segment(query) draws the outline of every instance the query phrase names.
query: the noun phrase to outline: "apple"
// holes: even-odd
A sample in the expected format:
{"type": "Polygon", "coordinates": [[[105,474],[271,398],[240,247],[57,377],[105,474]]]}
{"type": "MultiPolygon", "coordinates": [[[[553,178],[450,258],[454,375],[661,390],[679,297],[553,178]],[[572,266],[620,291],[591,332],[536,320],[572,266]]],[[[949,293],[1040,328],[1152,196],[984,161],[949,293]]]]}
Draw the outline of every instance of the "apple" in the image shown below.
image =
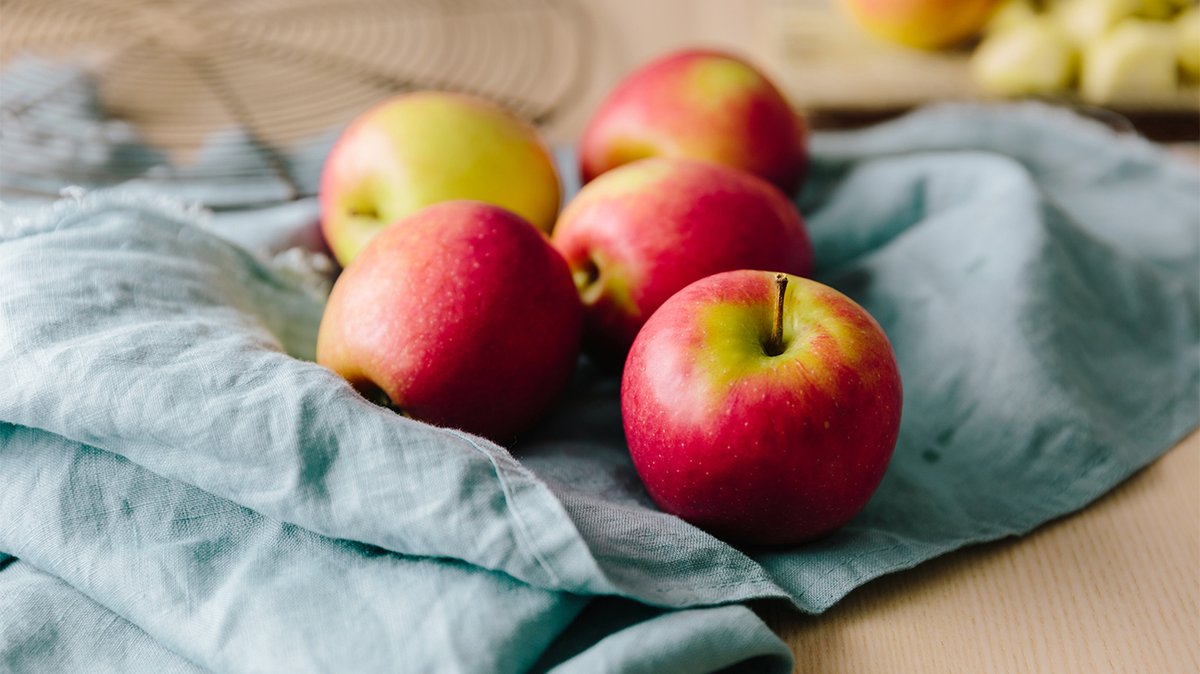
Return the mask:
{"type": "Polygon", "coordinates": [[[938,49],[952,46],[977,34],[987,22],[998,4],[998,0],[843,0],[844,5],[855,19],[869,32],[878,37],[907,46],[925,49],[938,49]]]}
{"type": "Polygon", "coordinates": [[[687,50],[670,54],[637,70],[621,81],[597,110],[585,130],[579,148],[582,180],[588,182],[605,172],[637,159],[658,156],[693,158],[729,165],[758,175],[790,194],[799,187],[807,166],[806,125],[775,86],[761,71],[737,56],[712,50],[687,50]]]}
{"type": "Polygon", "coordinates": [[[451,201],[428,207],[380,231],[336,281],[319,327],[317,361],[344,377],[365,396],[414,418],[441,426],[458,428],[502,443],[536,420],[564,388],[578,358],[581,328],[581,306],[566,263],[550,245],[546,236],[520,217],[494,205],[469,201],[451,201]]]}
{"type": "Polygon", "coordinates": [[[552,158],[535,129],[497,105],[482,99],[443,92],[418,92],[392,98],[358,117],[343,131],[324,164],[320,187],[322,230],[336,259],[346,266],[378,231],[430,204],[457,199],[477,200],[499,205],[519,215],[549,234],[560,206],[561,189],[552,158]]]}
{"type": "Polygon", "coordinates": [[[864,309],[836,290],[811,280],[764,271],[737,270],[703,278],[674,295],[651,317],[635,341],[624,370],[621,391],[622,419],[632,460],[650,496],[664,510],[734,544],[788,546],[816,538],[842,526],[864,507],[882,479],[897,440],[902,404],[901,383],[892,349],[882,329],[864,309]]]}
{"type": "Polygon", "coordinates": [[[812,266],[812,248],[802,218],[790,202],[772,185],[748,173],[722,165],[686,159],[664,157],[640,160],[609,171],[584,187],[564,209],[551,239],[568,263],[585,308],[584,348],[601,364],[620,363],[645,320],[673,294],[691,282],[718,272],[742,268],[770,268],[807,276],[812,266]]]}
{"type": "Polygon", "coordinates": [[[1076,59],[1073,45],[1059,26],[1049,18],[1037,17],[988,36],[978,46],[971,58],[971,68],[974,79],[984,91],[995,95],[1010,96],[1055,93],[1068,87],[1074,72],[1076,59]]]}

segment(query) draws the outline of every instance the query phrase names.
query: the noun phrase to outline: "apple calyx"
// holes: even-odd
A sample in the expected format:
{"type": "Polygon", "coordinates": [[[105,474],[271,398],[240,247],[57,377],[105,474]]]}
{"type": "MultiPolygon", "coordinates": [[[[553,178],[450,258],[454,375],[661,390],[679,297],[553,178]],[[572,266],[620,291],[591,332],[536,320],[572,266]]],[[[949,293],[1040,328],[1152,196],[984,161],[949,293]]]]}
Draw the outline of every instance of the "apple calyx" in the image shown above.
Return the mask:
{"type": "Polygon", "coordinates": [[[387,409],[401,416],[408,417],[404,410],[399,406],[394,404],[390,396],[384,389],[373,382],[370,381],[355,385],[355,387],[366,400],[376,405],[387,409]]]}
{"type": "Polygon", "coordinates": [[[348,211],[348,216],[355,218],[379,219],[379,214],[376,208],[366,207],[361,208],[355,207],[351,207],[348,211]]]}
{"type": "Polygon", "coordinates": [[[572,270],[572,277],[578,290],[582,296],[590,288],[596,284],[600,277],[600,269],[594,258],[588,255],[581,266],[572,270]]]}
{"type": "Polygon", "coordinates": [[[766,354],[773,357],[782,354],[786,346],[783,342],[783,317],[785,294],[788,283],[787,275],[778,272],[774,278],[777,293],[773,321],[772,333],[768,342],[765,347],[766,354]]]}

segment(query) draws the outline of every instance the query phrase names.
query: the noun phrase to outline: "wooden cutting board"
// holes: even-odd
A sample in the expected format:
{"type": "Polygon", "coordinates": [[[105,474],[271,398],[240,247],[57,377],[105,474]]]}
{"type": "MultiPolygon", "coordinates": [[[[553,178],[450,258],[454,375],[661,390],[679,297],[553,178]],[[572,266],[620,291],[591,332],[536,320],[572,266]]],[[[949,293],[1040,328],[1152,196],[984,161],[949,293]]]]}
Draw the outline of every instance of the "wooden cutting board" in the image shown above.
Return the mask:
{"type": "MultiPolygon", "coordinates": [[[[948,51],[922,51],[884,42],[865,33],[835,0],[770,0],[763,6],[759,28],[768,64],[790,96],[810,112],[821,126],[849,126],[872,121],[923,104],[941,101],[984,100],[991,98],[976,86],[968,69],[972,44],[948,51]]],[[[1048,98],[1050,102],[1068,106],[1120,128],[1129,125],[1160,140],[1200,140],[1200,88],[1192,81],[1174,91],[1155,96],[1142,96],[1117,100],[1102,107],[1085,102],[1071,92],[1048,98]]]]}

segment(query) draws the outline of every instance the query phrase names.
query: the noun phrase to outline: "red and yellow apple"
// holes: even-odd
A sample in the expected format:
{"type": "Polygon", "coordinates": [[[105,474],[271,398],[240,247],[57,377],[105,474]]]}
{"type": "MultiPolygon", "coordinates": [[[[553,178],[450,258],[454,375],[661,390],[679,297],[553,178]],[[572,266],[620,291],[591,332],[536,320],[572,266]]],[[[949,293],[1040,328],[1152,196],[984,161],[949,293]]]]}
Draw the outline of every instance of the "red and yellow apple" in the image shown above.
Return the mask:
{"type": "Polygon", "coordinates": [[[582,179],[586,182],[605,172],[638,159],[658,156],[691,158],[720,163],[754,173],[788,193],[796,191],[807,167],[806,125],[777,88],[762,72],[737,56],[715,51],[687,50],[661,58],[632,73],[619,83],[591,118],[579,147],[582,179]]]}
{"type": "Polygon", "coordinates": [[[860,25],[875,36],[907,46],[925,49],[936,49],[952,46],[978,33],[986,23],[1000,0],[842,0],[844,4],[860,25]]]}
{"type": "Polygon", "coordinates": [[[846,523],[863,508],[881,481],[897,440],[902,406],[901,382],[892,349],[882,329],[864,309],[834,289],[806,279],[763,271],[737,270],[698,280],[669,299],[648,321],[634,343],[625,366],[621,390],[622,415],[630,453],[648,493],[661,508],[728,541],[748,545],[792,545],[826,534],[846,523]]]}
{"type": "Polygon", "coordinates": [[[430,206],[382,230],[340,276],[331,293],[319,331],[316,360],[341,375],[367,397],[390,406],[408,416],[437,425],[457,428],[504,442],[534,421],[564,388],[579,354],[581,307],[568,267],[543,234],[518,216],[493,205],[468,201],[454,201],[430,206]]]}
{"type": "Polygon", "coordinates": [[[383,228],[433,203],[457,199],[480,200],[508,209],[549,234],[560,206],[561,188],[551,156],[533,127],[496,105],[483,99],[442,92],[419,92],[391,98],[353,121],[338,139],[324,165],[320,188],[322,230],[334,255],[342,265],[348,265],[368,241],[383,228]]]}
{"type": "Polygon", "coordinates": [[[551,241],[568,263],[585,308],[585,347],[600,363],[620,363],[642,324],[667,298],[694,281],[714,273],[743,268],[770,268],[805,276],[811,271],[812,249],[803,221],[793,205],[772,185],[748,173],[717,164],[678,158],[644,159],[607,172],[584,187],[562,212],[551,241]]]}

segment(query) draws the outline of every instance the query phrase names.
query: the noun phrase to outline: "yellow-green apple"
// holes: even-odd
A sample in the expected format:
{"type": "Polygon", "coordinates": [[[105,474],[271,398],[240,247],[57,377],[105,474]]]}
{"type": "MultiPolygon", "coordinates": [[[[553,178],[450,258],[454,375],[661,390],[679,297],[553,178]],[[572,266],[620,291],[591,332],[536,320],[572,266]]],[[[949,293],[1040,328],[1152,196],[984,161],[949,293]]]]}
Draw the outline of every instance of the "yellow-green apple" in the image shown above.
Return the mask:
{"type": "Polygon", "coordinates": [[[761,71],[737,56],[712,50],[687,50],[668,55],[637,70],[620,82],[591,118],[579,147],[582,180],[586,182],[607,171],[634,160],[656,156],[681,157],[718,162],[757,174],[790,194],[799,187],[807,166],[806,124],[776,87],[761,71]]]}
{"type": "Polygon", "coordinates": [[[370,239],[384,227],[433,203],[456,199],[478,200],[503,206],[549,234],[560,206],[561,189],[552,158],[534,128],[495,104],[479,98],[441,92],[420,92],[395,97],[373,108],[352,122],[338,139],[324,165],[320,187],[322,230],[338,262],[347,266],[370,239]]]}
{"type": "Polygon", "coordinates": [[[428,207],[382,230],[336,280],[318,332],[317,360],[345,378],[370,399],[386,404],[412,418],[459,429],[504,442],[534,421],[564,388],[580,352],[581,306],[565,262],[550,245],[546,236],[514,213],[482,202],[452,201],[428,207]]]}
{"type": "Polygon", "coordinates": [[[753,175],[727,166],[694,160],[666,157],[639,160],[608,172],[585,186],[563,211],[551,240],[567,261],[585,307],[584,347],[597,361],[611,365],[621,362],[644,321],[668,298],[689,283],[718,272],[744,268],[770,268],[800,275],[811,273],[812,249],[801,215],[779,190],[753,175]]]}
{"type": "Polygon", "coordinates": [[[850,520],[867,502],[881,480],[897,440],[902,404],[901,382],[892,349],[882,329],[864,309],[834,289],[807,279],[764,271],[738,270],[704,278],[674,295],[651,317],[634,343],[625,367],[621,390],[623,424],[633,462],[650,496],[661,508],[730,542],[751,545],[792,545],[826,534],[850,520]]]}
{"type": "Polygon", "coordinates": [[[843,0],[843,4],[865,29],[876,36],[907,46],[926,49],[934,49],[952,46],[978,33],[998,4],[998,0],[843,0]]]}

